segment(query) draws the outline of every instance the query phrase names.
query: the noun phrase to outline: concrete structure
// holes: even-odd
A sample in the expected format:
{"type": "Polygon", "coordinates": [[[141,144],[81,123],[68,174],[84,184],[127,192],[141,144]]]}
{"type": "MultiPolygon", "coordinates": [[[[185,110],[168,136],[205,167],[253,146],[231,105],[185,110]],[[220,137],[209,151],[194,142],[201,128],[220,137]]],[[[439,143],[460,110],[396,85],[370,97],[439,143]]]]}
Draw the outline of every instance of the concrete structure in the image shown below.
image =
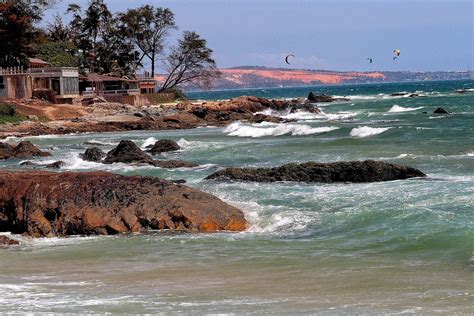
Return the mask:
{"type": "Polygon", "coordinates": [[[33,68],[25,70],[21,67],[12,67],[10,68],[0,68],[0,97],[11,98],[15,99],[30,98],[40,95],[51,95],[54,99],[49,101],[65,102],[69,101],[79,96],[79,74],[77,68],[69,67],[53,68],[49,67],[33,68]]]}
{"type": "Polygon", "coordinates": [[[29,70],[32,80],[33,92],[38,91],[52,91],[57,99],[70,99],[78,97],[80,95],[79,90],[79,73],[77,68],[73,67],[62,67],[58,68],[44,67],[42,68],[33,68],[29,70]]]}
{"type": "Polygon", "coordinates": [[[0,97],[16,99],[27,98],[32,98],[32,88],[31,77],[28,72],[24,71],[22,67],[13,67],[9,68],[0,68],[0,97]]]}

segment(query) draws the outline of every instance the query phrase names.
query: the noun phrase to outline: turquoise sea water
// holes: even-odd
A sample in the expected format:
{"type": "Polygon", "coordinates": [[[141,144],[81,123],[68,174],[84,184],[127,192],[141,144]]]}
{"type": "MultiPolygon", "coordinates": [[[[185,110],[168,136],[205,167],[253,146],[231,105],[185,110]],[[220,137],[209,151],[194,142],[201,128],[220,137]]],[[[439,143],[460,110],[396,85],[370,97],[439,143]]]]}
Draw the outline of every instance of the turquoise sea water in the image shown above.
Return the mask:
{"type": "MultiPolygon", "coordinates": [[[[164,232],[124,236],[33,240],[18,236],[26,244],[18,248],[0,249],[0,312],[117,313],[282,313],[375,314],[380,313],[473,314],[474,293],[474,81],[459,81],[222,91],[190,94],[196,99],[224,99],[246,94],[274,98],[303,98],[311,90],[350,98],[349,102],[321,104],[322,114],[298,113],[270,113],[298,121],[284,124],[250,124],[238,122],[222,128],[207,127],[180,131],[146,131],[77,135],[32,137],[26,139],[55,155],[41,161],[65,160],[65,171],[105,170],[130,175],[144,175],[187,180],[189,185],[213,194],[244,211],[250,224],[249,230],[241,233],[183,234],[164,232]],[[246,183],[205,181],[205,177],[220,168],[234,166],[277,166],[289,162],[358,160],[374,159],[417,167],[427,174],[428,178],[379,183],[357,184],[246,183]],[[111,149],[122,139],[130,139],[143,146],[162,138],[176,139],[184,149],[164,156],[198,162],[199,168],[168,170],[151,167],[136,167],[119,164],[103,165],[83,161],[77,156],[88,147],[85,142],[95,141],[105,150],[111,149]],[[389,94],[402,91],[419,93],[420,97],[394,97],[389,94]],[[432,114],[440,106],[453,113],[448,115],[432,114]],[[469,89],[468,93],[458,94],[455,89],[469,89]]],[[[0,167],[16,169],[21,161],[0,162],[0,167]]]]}

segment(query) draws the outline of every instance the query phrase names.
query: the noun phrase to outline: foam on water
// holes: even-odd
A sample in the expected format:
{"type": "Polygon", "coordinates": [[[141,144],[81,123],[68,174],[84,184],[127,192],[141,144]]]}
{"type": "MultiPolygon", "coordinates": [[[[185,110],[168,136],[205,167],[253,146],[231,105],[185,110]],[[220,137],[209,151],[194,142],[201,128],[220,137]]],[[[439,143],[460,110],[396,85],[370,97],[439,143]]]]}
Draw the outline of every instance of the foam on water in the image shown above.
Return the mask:
{"type": "Polygon", "coordinates": [[[386,128],[381,127],[379,128],[366,126],[362,126],[362,127],[353,128],[350,133],[350,136],[354,137],[361,138],[367,137],[380,134],[392,128],[393,127],[384,127],[386,128]]]}
{"type": "Polygon", "coordinates": [[[393,105],[391,109],[387,112],[394,113],[405,112],[414,111],[424,108],[422,107],[411,108],[407,108],[397,105],[393,105]]]}
{"type": "Polygon", "coordinates": [[[248,125],[240,122],[235,122],[226,127],[223,132],[230,136],[247,137],[251,137],[255,138],[267,136],[278,136],[287,135],[298,136],[316,134],[333,131],[339,129],[338,127],[331,127],[327,126],[323,127],[312,127],[308,125],[288,124],[277,124],[273,123],[261,124],[262,123],[248,125]]]}
{"type": "Polygon", "coordinates": [[[143,150],[146,149],[147,146],[153,145],[158,141],[157,139],[153,137],[150,137],[146,139],[141,146],[142,151],[143,150]]]}
{"type": "Polygon", "coordinates": [[[299,111],[295,112],[280,116],[286,119],[307,120],[321,120],[332,121],[343,120],[355,117],[360,113],[356,112],[344,111],[333,113],[326,113],[322,111],[319,113],[312,113],[304,111],[299,111]]]}

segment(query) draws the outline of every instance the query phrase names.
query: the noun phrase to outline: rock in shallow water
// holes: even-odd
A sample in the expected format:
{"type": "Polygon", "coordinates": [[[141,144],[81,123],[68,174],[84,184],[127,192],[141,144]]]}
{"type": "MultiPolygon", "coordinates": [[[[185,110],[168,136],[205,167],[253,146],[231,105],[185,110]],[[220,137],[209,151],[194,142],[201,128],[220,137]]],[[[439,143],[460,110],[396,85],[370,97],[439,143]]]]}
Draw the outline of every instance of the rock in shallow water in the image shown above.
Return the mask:
{"type": "Polygon", "coordinates": [[[163,139],[156,142],[152,145],[147,146],[148,151],[153,155],[160,154],[164,152],[176,151],[182,148],[175,142],[175,141],[167,139],[163,139]]]}
{"type": "Polygon", "coordinates": [[[201,231],[217,231],[221,230],[240,231],[246,229],[246,221],[242,212],[211,195],[183,185],[177,185],[165,180],[150,177],[124,176],[103,172],[77,173],[57,173],[41,171],[22,172],[0,171],[0,232],[8,231],[18,234],[26,234],[34,237],[78,235],[103,235],[161,229],[201,231]]]}
{"type": "Polygon", "coordinates": [[[189,168],[198,166],[198,164],[193,163],[180,160],[154,160],[148,155],[139,148],[134,142],[127,140],[122,140],[117,147],[112,150],[108,153],[106,157],[103,161],[103,163],[108,164],[121,162],[124,163],[136,163],[147,164],[163,168],[189,168]]]}
{"type": "Polygon", "coordinates": [[[13,146],[7,143],[0,143],[0,160],[17,158],[21,158],[42,157],[51,156],[51,154],[47,152],[42,151],[28,141],[21,141],[17,146],[13,146]]]}
{"type": "Polygon", "coordinates": [[[105,157],[105,154],[100,148],[96,147],[91,147],[86,150],[85,153],[80,155],[81,158],[86,161],[99,162],[105,157]]]}
{"type": "Polygon", "coordinates": [[[331,163],[324,163],[308,162],[300,164],[293,163],[273,168],[230,168],[222,170],[210,175],[205,179],[230,180],[236,180],[260,182],[293,181],[308,182],[321,182],[325,183],[340,182],[370,182],[387,181],[411,178],[416,177],[426,177],[424,173],[417,169],[409,167],[370,160],[364,161],[339,162],[331,163]]]}

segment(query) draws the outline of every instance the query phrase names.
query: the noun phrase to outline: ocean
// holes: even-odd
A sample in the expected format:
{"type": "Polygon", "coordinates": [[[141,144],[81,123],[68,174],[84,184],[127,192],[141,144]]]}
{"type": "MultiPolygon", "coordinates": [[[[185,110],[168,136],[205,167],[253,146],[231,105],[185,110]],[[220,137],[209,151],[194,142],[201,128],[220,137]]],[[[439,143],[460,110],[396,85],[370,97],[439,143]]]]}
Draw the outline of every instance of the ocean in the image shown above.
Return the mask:
{"type": "MultiPolygon", "coordinates": [[[[206,127],[190,130],[133,132],[29,137],[24,139],[53,152],[53,157],[42,158],[44,163],[60,160],[67,162],[63,170],[76,171],[105,170],[127,175],[140,175],[187,180],[188,185],[208,192],[243,210],[250,225],[247,231],[239,233],[193,233],[154,232],[133,235],[36,239],[13,236],[24,241],[21,247],[0,248],[0,313],[91,313],[280,314],[311,313],[334,314],[474,314],[474,80],[238,90],[191,93],[192,99],[217,100],[246,95],[288,99],[308,96],[309,90],[345,97],[350,101],[321,104],[322,114],[273,112],[266,113],[297,120],[290,123],[252,123],[236,122],[222,128],[206,127]],[[334,184],[217,182],[203,178],[224,167],[270,167],[292,162],[318,161],[324,162],[372,159],[416,167],[427,174],[428,178],[376,183],[338,183],[334,184]],[[176,139],[183,149],[164,156],[200,163],[197,168],[168,170],[149,166],[137,167],[120,164],[106,165],[82,161],[79,156],[88,146],[84,142],[95,142],[106,152],[123,139],[130,139],[143,147],[163,138],[176,139]],[[419,97],[390,96],[399,92],[417,93],[419,97]],[[452,114],[432,114],[437,107],[442,107],[452,114]],[[455,93],[456,89],[466,89],[467,93],[455,93]]],[[[18,161],[0,161],[0,168],[21,169],[18,161]]],[[[8,138],[12,143],[20,139],[8,138]]]]}

